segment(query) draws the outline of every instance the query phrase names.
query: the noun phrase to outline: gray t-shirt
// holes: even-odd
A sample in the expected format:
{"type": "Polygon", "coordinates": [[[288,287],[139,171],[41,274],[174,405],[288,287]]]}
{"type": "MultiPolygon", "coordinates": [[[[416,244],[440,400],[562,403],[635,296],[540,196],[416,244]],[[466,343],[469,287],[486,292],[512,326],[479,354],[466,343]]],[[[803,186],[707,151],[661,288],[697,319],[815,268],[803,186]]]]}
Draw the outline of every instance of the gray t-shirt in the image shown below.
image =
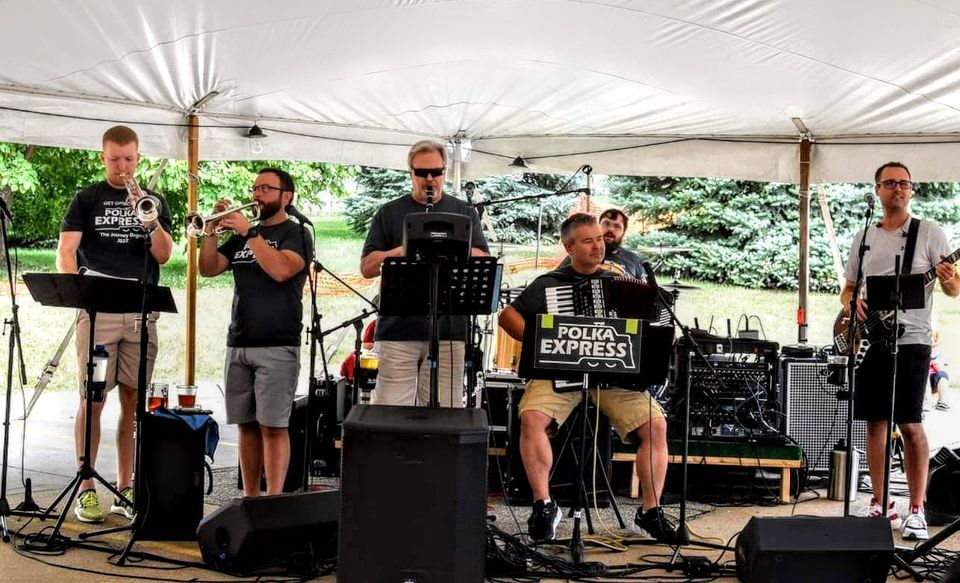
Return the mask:
{"type": "MultiPolygon", "coordinates": [[[[895,256],[900,254],[902,262],[907,240],[906,234],[911,221],[907,221],[901,228],[890,232],[884,230],[873,224],[867,229],[866,242],[869,247],[864,256],[864,277],[875,275],[893,275],[895,271],[895,256]]],[[[913,274],[922,274],[933,268],[943,256],[948,256],[951,252],[946,235],[938,225],[930,221],[921,219],[911,272],[913,274]]],[[[931,317],[933,285],[926,288],[924,308],[907,310],[899,313],[899,321],[904,327],[904,334],[898,341],[899,345],[914,344],[930,345],[932,325],[931,317]]],[[[862,229],[853,239],[845,274],[846,280],[855,281],[858,267],[858,250],[863,233],[862,229]]],[[[864,283],[864,296],[866,292],[864,283]]],[[[866,297],[868,304],[870,299],[866,297]]]]}

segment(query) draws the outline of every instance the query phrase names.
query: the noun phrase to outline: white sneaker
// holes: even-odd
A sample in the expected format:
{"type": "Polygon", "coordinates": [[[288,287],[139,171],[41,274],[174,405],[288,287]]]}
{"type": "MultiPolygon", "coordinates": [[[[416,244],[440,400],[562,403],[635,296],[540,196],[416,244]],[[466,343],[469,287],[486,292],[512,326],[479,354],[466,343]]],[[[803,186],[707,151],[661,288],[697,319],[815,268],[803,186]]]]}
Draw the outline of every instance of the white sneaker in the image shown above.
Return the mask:
{"type": "Polygon", "coordinates": [[[929,540],[929,535],[924,512],[922,508],[916,509],[911,509],[911,512],[904,521],[902,526],[901,535],[903,539],[912,540],[929,540]]]}
{"type": "MultiPolygon", "coordinates": [[[[896,509],[895,501],[890,500],[888,504],[888,510],[885,516],[889,519],[892,529],[896,529],[901,528],[902,522],[896,509]]],[[[879,518],[883,516],[881,504],[875,499],[871,499],[867,514],[868,517],[879,518]]]]}

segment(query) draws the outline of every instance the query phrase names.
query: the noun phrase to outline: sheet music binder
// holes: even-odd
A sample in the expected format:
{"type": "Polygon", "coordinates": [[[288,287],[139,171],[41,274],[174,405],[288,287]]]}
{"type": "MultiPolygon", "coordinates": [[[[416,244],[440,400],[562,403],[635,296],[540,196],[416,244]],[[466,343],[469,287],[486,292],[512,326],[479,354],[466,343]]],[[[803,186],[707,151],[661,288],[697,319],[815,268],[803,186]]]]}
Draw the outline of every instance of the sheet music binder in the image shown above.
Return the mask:
{"type": "MultiPolygon", "coordinates": [[[[75,308],[98,313],[140,313],[143,287],[138,281],[108,277],[61,273],[24,273],[23,278],[34,300],[45,306],[75,308]]],[[[177,313],[177,308],[169,288],[147,284],[147,311],[177,313]]]]}
{"type": "MultiPolygon", "coordinates": [[[[442,265],[439,274],[439,299],[438,314],[460,315],[491,314],[497,311],[503,266],[493,257],[471,257],[466,265],[442,265]]],[[[428,309],[430,264],[399,258],[389,258],[384,261],[381,272],[380,314],[386,316],[428,316],[428,309]]]]}

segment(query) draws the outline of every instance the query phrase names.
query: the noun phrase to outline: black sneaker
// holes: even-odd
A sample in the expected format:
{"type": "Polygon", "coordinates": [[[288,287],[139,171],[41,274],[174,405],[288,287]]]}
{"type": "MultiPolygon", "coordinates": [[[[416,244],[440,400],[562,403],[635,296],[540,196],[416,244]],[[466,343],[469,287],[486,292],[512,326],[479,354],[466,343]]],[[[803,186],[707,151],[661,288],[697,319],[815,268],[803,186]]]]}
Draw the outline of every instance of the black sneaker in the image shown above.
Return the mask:
{"type": "Polygon", "coordinates": [[[643,513],[642,506],[637,509],[634,521],[634,529],[638,534],[647,535],[664,544],[673,544],[676,540],[677,527],[663,512],[661,507],[655,507],[643,513]]]}
{"type": "Polygon", "coordinates": [[[535,541],[548,540],[553,540],[556,535],[556,528],[561,519],[561,515],[560,508],[553,500],[546,504],[542,499],[534,502],[532,511],[528,519],[528,532],[530,537],[535,541]]]}

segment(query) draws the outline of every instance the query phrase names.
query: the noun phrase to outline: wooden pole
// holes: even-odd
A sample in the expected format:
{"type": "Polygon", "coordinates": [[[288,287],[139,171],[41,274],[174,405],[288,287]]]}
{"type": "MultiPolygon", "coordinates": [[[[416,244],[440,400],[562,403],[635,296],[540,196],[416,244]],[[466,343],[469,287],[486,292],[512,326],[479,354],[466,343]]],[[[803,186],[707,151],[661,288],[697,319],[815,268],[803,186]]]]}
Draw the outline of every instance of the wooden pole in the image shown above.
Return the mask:
{"type": "Polygon", "coordinates": [[[800,142],[799,157],[800,182],[799,189],[799,200],[800,204],[799,215],[799,272],[798,276],[799,302],[797,318],[798,330],[798,343],[807,344],[807,334],[809,283],[809,241],[810,227],[809,223],[810,215],[809,180],[812,144],[808,136],[804,136],[800,142]]]}
{"type": "MultiPolygon", "coordinates": [[[[196,343],[196,298],[197,276],[197,238],[187,237],[187,278],[186,301],[185,384],[190,385],[195,385],[196,343]]],[[[198,206],[199,172],[199,116],[191,113],[188,117],[188,212],[196,211],[198,206]]]]}

